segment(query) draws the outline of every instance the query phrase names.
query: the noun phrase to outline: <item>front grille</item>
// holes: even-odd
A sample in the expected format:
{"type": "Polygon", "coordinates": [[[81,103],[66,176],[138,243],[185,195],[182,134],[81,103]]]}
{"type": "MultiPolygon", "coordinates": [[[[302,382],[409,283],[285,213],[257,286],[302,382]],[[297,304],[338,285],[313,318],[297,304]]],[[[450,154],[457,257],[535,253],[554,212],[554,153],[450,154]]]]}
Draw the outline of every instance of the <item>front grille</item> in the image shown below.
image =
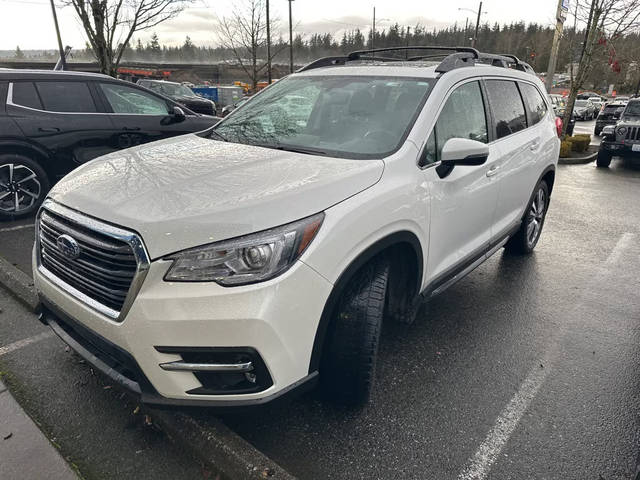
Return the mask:
{"type": "Polygon", "coordinates": [[[628,126],[626,135],[625,140],[634,141],[640,141],[640,127],[629,127],[628,126]]]}
{"type": "MultiPolygon", "coordinates": [[[[102,223],[90,219],[84,224],[81,216],[75,212],[72,219],[65,215],[59,206],[55,211],[45,205],[40,214],[38,225],[39,259],[40,267],[45,269],[49,277],[54,276],[56,280],[64,282],[67,291],[88,303],[102,312],[115,319],[119,318],[135,280],[140,271],[140,261],[134,248],[136,244],[114,235],[93,227],[102,223]],[[59,245],[60,236],[71,239],[78,248],[71,254],[59,245]]],[[[114,227],[107,226],[114,230],[122,231],[114,227]]]]}

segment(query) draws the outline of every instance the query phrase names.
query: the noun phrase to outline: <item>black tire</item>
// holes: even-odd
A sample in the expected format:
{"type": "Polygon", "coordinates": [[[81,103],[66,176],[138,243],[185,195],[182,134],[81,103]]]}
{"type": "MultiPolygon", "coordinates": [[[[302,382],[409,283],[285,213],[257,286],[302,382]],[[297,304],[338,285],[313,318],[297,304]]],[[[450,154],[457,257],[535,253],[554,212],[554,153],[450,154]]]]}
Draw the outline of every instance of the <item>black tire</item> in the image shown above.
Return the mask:
{"type": "Polygon", "coordinates": [[[525,212],[519,229],[509,240],[505,246],[505,250],[510,253],[523,255],[530,254],[535,248],[541,235],[549,204],[549,189],[545,180],[541,180],[536,187],[525,212]],[[540,210],[540,201],[542,204],[542,210],[540,210]],[[532,227],[535,231],[530,230],[532,227]]]}
{"type": "Polygon", "coordinates": [[[596,163],[597,167],[602,168],[607,168],[610,166],[612,159],[612,154],[604,149],[600,149],[597,156],[596,163]]]}
{"type": "Polygon", "coordinates": [[[384,312],[389,270],[388,263],[383,259],[377,259],[364,266],[350,281],[334,312],[326,346],[323,354],[321,370],[321,378],[323,390],[331,398],[347,405],[358,406],[364,404],[369,398],[374,379],[378,350],[378,345],[384,312]]]}
{"type": "Polygon", "coordinates": [[[17,154],[0,154],[0,221],[4,221],[21,218],[35,213],[42,203],[50,187],[50,183],[47,175],[43,168],[34,160],[25,156],[17,154]]]}

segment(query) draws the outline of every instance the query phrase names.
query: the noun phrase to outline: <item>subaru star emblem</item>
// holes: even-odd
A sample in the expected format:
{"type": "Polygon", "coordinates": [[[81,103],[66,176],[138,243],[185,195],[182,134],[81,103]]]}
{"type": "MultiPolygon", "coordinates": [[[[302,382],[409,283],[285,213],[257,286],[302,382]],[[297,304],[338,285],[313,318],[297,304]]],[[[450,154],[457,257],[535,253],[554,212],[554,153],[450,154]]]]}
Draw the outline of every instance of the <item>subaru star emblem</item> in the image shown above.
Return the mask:
{"type": "Polygon", "coordinates": [[[63,234],[58,237],[56,241],[57,247],[60,252],[68,258],[73,260],[79,258],[81,251],[80,246],[76,240],[67,234],[63,234]]]}

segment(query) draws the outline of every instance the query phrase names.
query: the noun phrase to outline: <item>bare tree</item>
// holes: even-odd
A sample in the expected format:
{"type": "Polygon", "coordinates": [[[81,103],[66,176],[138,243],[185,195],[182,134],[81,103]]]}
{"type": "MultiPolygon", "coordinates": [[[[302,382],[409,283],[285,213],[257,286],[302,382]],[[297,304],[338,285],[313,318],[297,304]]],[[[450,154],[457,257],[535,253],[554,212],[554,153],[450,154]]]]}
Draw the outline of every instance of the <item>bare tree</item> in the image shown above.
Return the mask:
{"type": "Polygon", "coordinates": [[[577,72],[574,77],[572,67],[571,87],[564,118],[564,132],[566,132],[578,92],[584,85],[586,79],[593,67],[593,57],[597,48],[604,48],[617,40],[621,36],[630,31],[636,29],[640,26],[640,0],[576,0],[575,20],[577,25],[580,20],[585,26],[584,40],[580,46],[579,64],[577,72]]]}
{"type": "Polygon", "coordinates": [[[134,33],[154,27],[180,13],[192,0],[62,0],[62,4],[72,6],[81,22],[85,31],[94,55],[100,66],[101,72],[116,77],[117,68],[124,52],[134,33]]]}
{"type": "MultiPolygon", "coordinates": [[[[229,16],[219,18],[217,22],[217,34],[220,46],[231,53],[234,62],[238,64],[246,74],[250,81],[252,88],[255,90],[262,73],[268,66],[267,58],[260,58],[261,52],[266,57],[267,30],[266,13],[266,8],[264,0],[235,0],[234,5],[234,12],[229,16]]],[[[270,21],[270,31],[274,32],[277,28],[277,20],[272,17],[270,21]]],[[[271,48],[271,60],[280,52],[283,48],[271,48]]]]}

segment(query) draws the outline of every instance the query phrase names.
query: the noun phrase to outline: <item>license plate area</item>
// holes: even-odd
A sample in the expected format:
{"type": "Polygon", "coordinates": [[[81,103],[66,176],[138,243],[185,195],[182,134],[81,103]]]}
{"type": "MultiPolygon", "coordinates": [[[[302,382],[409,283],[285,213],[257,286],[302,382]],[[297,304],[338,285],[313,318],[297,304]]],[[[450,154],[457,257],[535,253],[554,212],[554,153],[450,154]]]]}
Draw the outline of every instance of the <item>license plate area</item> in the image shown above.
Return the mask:
{"type": "Polygon", "coordinates": [[[633,144],[632,147],[632,151],[635,152],[640,152],[640,144],[633,144]]]}

